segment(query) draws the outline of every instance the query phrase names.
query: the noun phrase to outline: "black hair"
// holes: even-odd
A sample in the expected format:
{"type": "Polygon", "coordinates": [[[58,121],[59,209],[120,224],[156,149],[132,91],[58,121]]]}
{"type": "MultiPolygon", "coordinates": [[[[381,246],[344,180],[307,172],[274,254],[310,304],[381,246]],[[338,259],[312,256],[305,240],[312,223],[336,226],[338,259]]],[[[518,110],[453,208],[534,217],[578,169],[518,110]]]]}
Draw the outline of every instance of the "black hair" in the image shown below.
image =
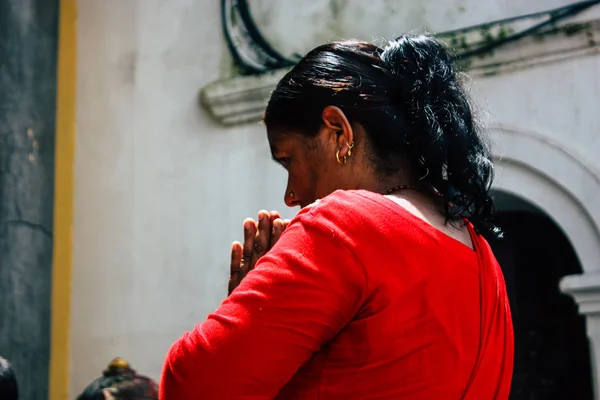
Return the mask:
{"type": "Polygon", "coordinates": [[[499,232],[489,221],[493,213],[493,203],[489,193],[494,173],[490,149],[474,117],[468,96],[463,87],[451,53],[441,41],[431,36],[419,34],[402,36],[390,42],[383,49],[371,43],[353,41],[339,42],[322,45],[312,50],[290,71],[283,77],[272,94],[266,109],[264,121],[266,126],[301,132],[308,136],[315,136],[322,124],[322,111],[327,105],[339,106],[351,123],[359,123],[367,133],[369,154],[378,172],[385,176],[398,172],[404,167],[410,167],[421,185],[427,185],[444,199],[444,213],[447,221],[456,221],[466,217],[479,229],[499,232]]]}
{"type": "Polygon", "coordinates": [[[18,395],[18,387],[16,378],[14,372],[10,363],[4,358],[0,357],[0,399],[5,400],[17,400],[19,396],[18,395]]]}

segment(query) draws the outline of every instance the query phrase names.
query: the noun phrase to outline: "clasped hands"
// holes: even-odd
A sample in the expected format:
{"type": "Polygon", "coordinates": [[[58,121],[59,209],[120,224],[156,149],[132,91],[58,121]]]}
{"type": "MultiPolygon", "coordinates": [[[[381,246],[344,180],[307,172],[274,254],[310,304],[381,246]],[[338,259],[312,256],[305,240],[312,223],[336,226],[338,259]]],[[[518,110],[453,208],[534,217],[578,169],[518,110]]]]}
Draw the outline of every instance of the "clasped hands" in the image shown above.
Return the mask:
{"type": "Polygon", "coordinates": [[[250,218],[245,220],[243,224],[244,236],[244,241],[243,245],[237,241],[232,244],[231,255],[230,275],[228,293],[229,295],[238,286],[247,273],[254,268],[258,259],[268,252],[277,242],[288,225],[291,220],[282,219],[279,213],[275,211],[268,212],[263,210],[258,213],[258,222],[250,218]]]}

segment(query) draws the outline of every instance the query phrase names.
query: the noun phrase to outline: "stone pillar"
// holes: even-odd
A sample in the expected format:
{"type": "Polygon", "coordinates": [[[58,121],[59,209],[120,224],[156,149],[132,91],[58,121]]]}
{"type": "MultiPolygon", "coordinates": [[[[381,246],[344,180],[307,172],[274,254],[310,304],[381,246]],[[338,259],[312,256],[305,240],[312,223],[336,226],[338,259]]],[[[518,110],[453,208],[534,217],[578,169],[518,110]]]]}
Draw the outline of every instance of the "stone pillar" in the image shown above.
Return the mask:
{"type": "Polygon", "coordinates": [[[54,153],[56,94],[56,70],[58,15],[58,0],[0,0],[0,354],[12,363],[19,385],[20,399],[47,399],[50,351],[50,307],[52,278],[54,153]]]}
{"type": "Polygon", "coordinates": [[[600,372],[598,368],[600,365],[600,271],[593,273],[586,273],[579,275],[574,275],[563,278],[560,285],[561,291],[572,296],[578,304],[580,314],[586,317],[587,334],[589,339],[590,351],[590,358],[592,369],[594,392],[594,399],[600,399],[600,372]]]}

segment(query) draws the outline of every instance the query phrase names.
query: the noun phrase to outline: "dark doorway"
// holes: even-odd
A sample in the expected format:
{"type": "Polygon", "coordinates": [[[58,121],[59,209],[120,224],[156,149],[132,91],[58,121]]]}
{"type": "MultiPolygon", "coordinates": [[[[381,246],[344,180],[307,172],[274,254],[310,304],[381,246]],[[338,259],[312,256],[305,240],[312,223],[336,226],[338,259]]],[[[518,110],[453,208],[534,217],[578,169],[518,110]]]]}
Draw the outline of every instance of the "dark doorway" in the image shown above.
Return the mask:
{"type": "MultiPolygon", "coordinates": [[[[582,272],[579,262],[568,240],[556,224],[541,211],[529,205],[499,212],[495,222],[504,232],[504,239],[488,239],[504,271],[513,316],[515,332],[515,367],[510,400],[558,400],[571,399],[584,400],[593,399],[589,350],[585,320],[578,312],[577,306],[572,298],[559,291],[559,282],[562,277],[582,272]]],[[[518,199],[509,199],[504,194],[499,204],[502,211],[502,205],[512,207],[519,203],[518,199]]]]}

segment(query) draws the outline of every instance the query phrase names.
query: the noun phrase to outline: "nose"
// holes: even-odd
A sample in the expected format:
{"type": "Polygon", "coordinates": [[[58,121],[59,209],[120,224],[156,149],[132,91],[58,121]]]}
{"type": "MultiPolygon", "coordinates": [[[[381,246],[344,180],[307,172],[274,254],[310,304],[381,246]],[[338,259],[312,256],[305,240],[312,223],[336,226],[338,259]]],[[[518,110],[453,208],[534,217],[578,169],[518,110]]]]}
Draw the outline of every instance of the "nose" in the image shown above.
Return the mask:
{"type": "Polygon", "coordinates": [[[301,205],[300,204],[300,200],[297,195],[290,186],[288,181],[288,184],[285,191],[284,200],[285,204],[289,207],[293,207],[301,205]]]}
{"type": "Polygon", "coordinates": [[[296,195],[294,191],[288,189],[285,193],[285,197],[284,200],[285,204],[289,207],[293,207],[298,206],[300,202],[296,199],[296,195]]]}

